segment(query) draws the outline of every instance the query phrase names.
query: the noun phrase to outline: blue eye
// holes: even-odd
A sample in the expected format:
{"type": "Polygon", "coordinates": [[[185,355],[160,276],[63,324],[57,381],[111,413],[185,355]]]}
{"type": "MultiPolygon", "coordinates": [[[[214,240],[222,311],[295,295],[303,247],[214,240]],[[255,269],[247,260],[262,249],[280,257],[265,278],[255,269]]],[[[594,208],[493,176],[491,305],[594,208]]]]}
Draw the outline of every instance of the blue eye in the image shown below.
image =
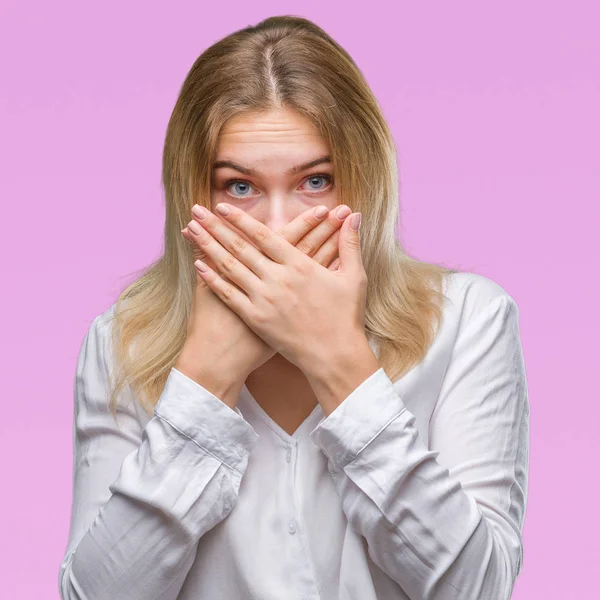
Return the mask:
{"type": "MultiPolygon", "coordinates": [[[[243,186],[250,187],[249,183],[244,181],[233,180],[229,180],[225,185],[226,189],[230,187],[232,185],[239,185],[243,186]]],[[[244,193],[242,190],[242,194],[244,193]]]]}
{"type": "MultiPolygon", "coordinates": [[[[307,182],[312,181],[320,179],[325,179],[331,183],[333,178],[329,175],[325,174],[318,174],[316,175],[312,175],[306,180],[307,182]]],[[[318,188],[314,191],[322,191],[320,190],[322,189],[318,188]]]]}
{"type": "MultiPolygon", "coordinates": [[[[246,194],[251,190],[252,186],[248,181],[236,179],[232,179],[225,182],[224,188],[227,192],[231,186],[242,186],[242,190],[238,187],[238,191],[241,195],[233,193],[231,197],[243,199],[251,197],[252,196],[246,194]]],[[[309,177],[304,181],[314,183],[315,180],[326,179],[330,185],[333,181],[333,177],[328,174],[317,174],[309,176],[309,177]]],[[[317,193],[322,193],[329,190],[330,186],[325,188],[321,187],[308,189],[305,191],[311,191],[317,193]]]]}

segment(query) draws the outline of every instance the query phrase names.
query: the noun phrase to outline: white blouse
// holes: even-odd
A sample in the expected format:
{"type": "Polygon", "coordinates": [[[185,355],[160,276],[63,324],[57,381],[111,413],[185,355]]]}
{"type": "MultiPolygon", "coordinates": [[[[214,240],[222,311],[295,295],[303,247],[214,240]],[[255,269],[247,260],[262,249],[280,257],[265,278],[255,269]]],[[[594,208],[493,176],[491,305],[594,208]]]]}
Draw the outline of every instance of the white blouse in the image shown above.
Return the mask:
{"type": "Polygon", "coordinates": [[[151,418],[126,388],[130,403],[120,400],[118,429],[106,402],[108,369],[112,369],[106,319],[115,305],[94,319],[80,348],[75,379],[73,493],[69,539],[59,570],[59,587],[62,600],[376,600],[509,599],[523,563],[522,531],[526,508],[529,459],[529,405],[516,302],[500,285],[480,274],[458,273],[448,276],[443,324],[424,360],[394,382],[380,368],[353,391],[327,418],[319,405],[291,436],[268,416],[244,386],[235,410],[173,367],[151,418]]]}

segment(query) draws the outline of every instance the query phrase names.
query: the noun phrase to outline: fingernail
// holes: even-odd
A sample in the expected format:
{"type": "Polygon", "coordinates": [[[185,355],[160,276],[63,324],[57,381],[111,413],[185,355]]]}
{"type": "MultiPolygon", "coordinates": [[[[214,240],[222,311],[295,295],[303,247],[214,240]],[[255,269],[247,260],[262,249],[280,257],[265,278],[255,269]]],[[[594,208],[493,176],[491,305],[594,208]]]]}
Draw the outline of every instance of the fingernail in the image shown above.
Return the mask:
{"type": "Polygon", "coordinates": [[[352,228],[352,229],[357,230],[359,229],[361,222],[362,214],[359,212],[352,215],[350,224],[352,228]]]}
{"type": "Polygon", "coordinates": [[[194,263],[198,270],[202,272],[206,272],[207,271],[207,267],[205,263],[199,259],[194,263]]]}
{"type": "Polygon", "coordinates": [[[205,208],[199,205],[195,204],[192,208],[192,210],[193,214],[197,216],[200,220],[204,219],[207,215],[207,212],[205,208]]]}
{"type": "Polygon", "coordinates": [[[351,209],[347,206],[343,205],[336,210],[336,216],[341,220],[345,219],[350,213],[351,215],[351,209]]]}
{"type": "Polygon", "coordinates": [[[322,218],[330,212],[326,206],[320,206],[315,210],[314,215],[318,218],[322,218]]]}
{"type": "Polygon", "coordinates": [[[227,215],[230,213],[230,209],[226,204],[220,203],[215,207],[216,211],[220,213],[222,215],[227,215]]]}
{"type": "Polygon", "coordinates": [[[188,225],[188,227],[194,234],[198,235],[202,233],[202,227],[196,222],[192,220],[188,225]]]}

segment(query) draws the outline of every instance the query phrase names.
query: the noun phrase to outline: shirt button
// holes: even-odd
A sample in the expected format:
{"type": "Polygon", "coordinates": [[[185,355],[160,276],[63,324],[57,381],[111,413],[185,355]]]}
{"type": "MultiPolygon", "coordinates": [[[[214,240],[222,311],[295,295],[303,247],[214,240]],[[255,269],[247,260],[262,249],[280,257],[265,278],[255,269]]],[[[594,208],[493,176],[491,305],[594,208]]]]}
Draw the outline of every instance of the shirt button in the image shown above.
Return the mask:
{"type": "Polygon", "coordinates": [[[291,450],[292,449],[288,448],[286,454],[286,462],[288,462],[288,464],[291,460],[291,450]]]}
{"type": "Polygon", "coordinates": [[[288,523],[288,530],[290,534],[294,534],[296,531],[296,526],[293,520],[288,523]]]}

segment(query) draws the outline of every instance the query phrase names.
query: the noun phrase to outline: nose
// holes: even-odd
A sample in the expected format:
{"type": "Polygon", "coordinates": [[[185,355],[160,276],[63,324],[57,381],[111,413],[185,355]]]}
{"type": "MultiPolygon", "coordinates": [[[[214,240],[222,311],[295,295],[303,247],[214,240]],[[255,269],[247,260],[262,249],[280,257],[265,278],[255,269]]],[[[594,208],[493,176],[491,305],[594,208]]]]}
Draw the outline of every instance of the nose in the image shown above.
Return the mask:
{"type": "Polygon", "coordinates": [[[270,218],[269,216],[264,223],[270,230],[275,232],[279,231],[288,223],[293,219],[291,218],[286,218],[276,217],[270,218]]]}
{"type": "Polygon", "coordinates": [[[260,204],[255,212],[254,217],[268,227],[272,231],[277,232],[304,212],[309,208],[304,202],[300,203],[294,197],[290,197],[283,193],[272,194],[260,204]]]}
{"type": "Polygon", "coordinates": [[[291,202],[283,201],[277,202],[275,201],[270,203],[264,215],[263,223],[272,231],[280,231],[285,225],[293,220],[297,215],[297,211],[290,206],[291,202]]]}

